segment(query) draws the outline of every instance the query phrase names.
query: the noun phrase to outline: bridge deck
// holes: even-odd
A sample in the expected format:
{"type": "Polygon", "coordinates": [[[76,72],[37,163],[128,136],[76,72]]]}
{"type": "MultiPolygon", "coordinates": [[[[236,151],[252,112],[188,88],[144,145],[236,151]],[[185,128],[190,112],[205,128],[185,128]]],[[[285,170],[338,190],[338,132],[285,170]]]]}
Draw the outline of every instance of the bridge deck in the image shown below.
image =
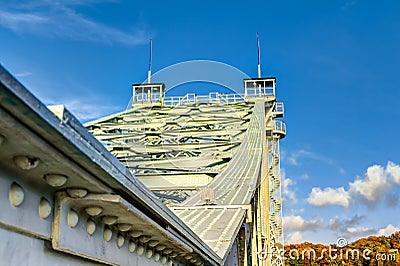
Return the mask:
{"type": "Polygon", "coordinates": [[[175,214],[179,217],[206,243],[222,258],[226,258],[228,252],[245,218],[246,210],[236,206],[221,208],[217,208],[210,206],[206,207],[198,208],[190,208],[190,207],[179,209],[181,208],[174,209],[175,214]]]}
{"type": "Polygon", "coordinates": [[[182,203],[181,208],[172,208],[177,215],[205,242],[224,260],[228,254],[240,228],[245,218],[246,211],[243,206],[250,204],[260,177],[260,169],[262,161],[262,149],[264,133],[265,105],[265,101],[259,99],[255,104],[248,128],[241,144],[224,170],[215,177],[207,186],[213,190],[215,194],[215,200],[212,205],[204,205],[201,199],[201,191],[197,192],[188,199],[182,203]]]}
{"type": "MultiPolygon", "coordinates": [[[[255,105],[246,134],[241,144],[227,166],[221,173],[217,175],[207,187],[212,188],[215,194],[217,205],[232,205],[249,204],[259,179],[260,173],[260,168],[262,160],[262,151],[265,109],[265,101],[258,100],[255,105]]],[[[198,192],[181,204],[184,206],[193,206],[204,205],[200,197],[202,192],[198,192]]]]}

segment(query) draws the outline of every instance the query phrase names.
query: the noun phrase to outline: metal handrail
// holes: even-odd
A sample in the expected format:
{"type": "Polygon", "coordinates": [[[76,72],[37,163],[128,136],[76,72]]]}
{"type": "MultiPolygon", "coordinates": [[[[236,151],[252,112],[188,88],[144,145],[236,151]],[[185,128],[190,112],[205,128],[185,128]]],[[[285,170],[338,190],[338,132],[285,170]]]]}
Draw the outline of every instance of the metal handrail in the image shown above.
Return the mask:
{"type": "Polygon", "coordinates": [[[277,113],[284,113],[284,103],[282,102],[276,102],[275,104],[275,108],[274,112],[277,113]]]}
{"type": "MultiPolygon", "coordinates": [[[[177,106],[189,104],[204,103],[212,103],[229,104],[241,102],[254,98],[263,97],[273,96],[272,90],[271,88],[271,93],[263,93],[259,95],[257,94],[247,94],[239,93],[225,94],[216,92],[212,92],[207,95],[197,95],[193,93],[189,93],[183,96],[169,96],[163,97],[151,95],[149,100],[147,94],[142,94],[134,95],[133,103],[141,103],[148,102],[152,103],[161,102],[162,105],[167,106],[177,106]]],[[[279,108],[283,107],[283,103],[279,103],[276,110],[279,112],[279,108]]]]}
{"type": "Polygon", "coordinates": [[[194,103],[215,103],[228,104],[246,101],[245,94],[224,94],[216,92],[212,92],[207,95],[197,95],[193,93],[189,93],[183,96],[167,96],[162,99],[163,105],[168,106],[176,106],[194,103]]]}
{"type": "Polygon", "coordinates": [[[284,121],[280,120],[274,120],[274,131],[277,132],[281,133],[285,135],[286,135],[286,123],[284,121]]]}

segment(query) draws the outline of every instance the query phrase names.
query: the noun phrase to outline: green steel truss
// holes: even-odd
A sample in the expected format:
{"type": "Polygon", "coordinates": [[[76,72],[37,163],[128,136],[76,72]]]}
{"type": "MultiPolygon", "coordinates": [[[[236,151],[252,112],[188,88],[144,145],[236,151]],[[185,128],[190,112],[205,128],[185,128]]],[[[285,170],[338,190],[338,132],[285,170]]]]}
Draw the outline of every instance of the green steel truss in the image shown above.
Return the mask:
{"type": "Polygon", "coordinates": [[[167,205],[222,258],[225,260],[237,235],[247,236],[250,241],[241,243],[251,252],[240,252],[240,265],[247,265],[251,260],[251,265],[283,265],[283,246],[282,211],[279,140],[286,135],[286,124],[277,118],[283,117],[283,103],[276,102],[275,91],[275,78],[245,79],[245,94],[225,94],[213,93],[203,96],[192,94],[181,96],[164,97],[164,84],[145,84],[135,85],[132,107],[123,112],[118,113],[90,122],[85,125],[96,138],[167,205]],[[249,234],[237,229],[246,223],[250,225],[249,234]],[[209,225],[227,223],[226,227],[219,231],[209,225]]]}

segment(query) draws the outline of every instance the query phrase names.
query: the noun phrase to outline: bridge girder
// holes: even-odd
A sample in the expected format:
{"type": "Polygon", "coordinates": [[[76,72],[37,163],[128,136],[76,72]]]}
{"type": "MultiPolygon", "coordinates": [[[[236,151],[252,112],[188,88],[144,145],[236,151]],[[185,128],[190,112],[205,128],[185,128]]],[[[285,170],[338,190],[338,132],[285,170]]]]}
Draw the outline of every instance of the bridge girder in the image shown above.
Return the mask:
{"type": "Polygon", "coordinates": [[[213,97],[191,95],[176,101],[161,98],[159,102],[133,103],[132,109],[87,124],[88,129],[97,137],[143,182],[155,191],[157,195],[217,253],[225,262],[229,260],[230,251],[235,247],[251,248],[251,255],[241,251],[240,266],[252,260],[252,265],[283,265],[283,259],[280,252],[283,248],[282,212],[279,155],[279,141],[286,133],[285,123],[275,119],[283,116],[283,104],[275,102],[275,96],[256,95],[245,99],[237,95],[221,95],[222,98],[236,99],[232,101],[215,100],[216,92],[213,97]],[[175,106],[165,105],[164,102],[175,102],[175,106]],[[246,236],[245,240],[236,239],[238,235],[246,236]],[[204,201],[204,197],[208,198],[208,203],[204,201]],[[197,97],[202,99],[197,103],[197,97]]]}

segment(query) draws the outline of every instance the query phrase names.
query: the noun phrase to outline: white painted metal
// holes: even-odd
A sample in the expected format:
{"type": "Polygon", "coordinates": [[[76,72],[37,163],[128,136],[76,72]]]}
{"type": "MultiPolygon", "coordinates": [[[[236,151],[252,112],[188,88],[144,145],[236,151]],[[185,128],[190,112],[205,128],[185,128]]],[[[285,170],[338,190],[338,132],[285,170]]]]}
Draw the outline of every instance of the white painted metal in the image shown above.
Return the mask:
{"type": "Polygon", "coordinates": [[[9,265],[64,265],[71,264],[78,265],[99,263],[125,265],[160,265],[164,264],[187,265],[202,265],[206,263],[213,265],[221,265],[222,261],[204,242],[171,211],[165,206],[117,160],[66,110],[62,107],[55,108],[56,114],[51,113],[43,104],[34,97],[2,67],[0,67],[0,133],[1,137],[0,150],[0,201],[1,207],[0,226],[2,261],[9,265]],[[110,251],[84,252],[87,239],[94,238],[103,225],[103,238],[95,240],[92,247],[101,246],[110,251]],[[145,235],[137,235],[138,228],[129,232],[128,223],[132,228],[140,215],[141,229],[150,228],[145,235]],[[100,208],[85,208],[94,207],[89,204],[93,194],[100,194],[102,198],[96,200],[100,208]],[[159,239],[166,248],[154,246],[154,250],[146,243],[153,239],[159,239]],[[66,196],[70,205],[57,205],[59,192],[66,196]],[[108,257],[112,249],[119,250],[118,260],[108,257]],[[134,239],[138,252],[132,253],[134,245],[128,245],[134,239]],[[146,251],[147,256],[151,250],[152,256],[145,257],[139,250],[146,251]],[[117,197],[119,201],[110,203],[110,197],[117,197]],[[111,240],[113,249],[103,243],[111,240]],[[106,217],[95,217],[100,210],[106,217]],[[56,206],[64,206],[66,213],[56,206]],[[110,235],[110,230],[117,233],[110,235]]]}

